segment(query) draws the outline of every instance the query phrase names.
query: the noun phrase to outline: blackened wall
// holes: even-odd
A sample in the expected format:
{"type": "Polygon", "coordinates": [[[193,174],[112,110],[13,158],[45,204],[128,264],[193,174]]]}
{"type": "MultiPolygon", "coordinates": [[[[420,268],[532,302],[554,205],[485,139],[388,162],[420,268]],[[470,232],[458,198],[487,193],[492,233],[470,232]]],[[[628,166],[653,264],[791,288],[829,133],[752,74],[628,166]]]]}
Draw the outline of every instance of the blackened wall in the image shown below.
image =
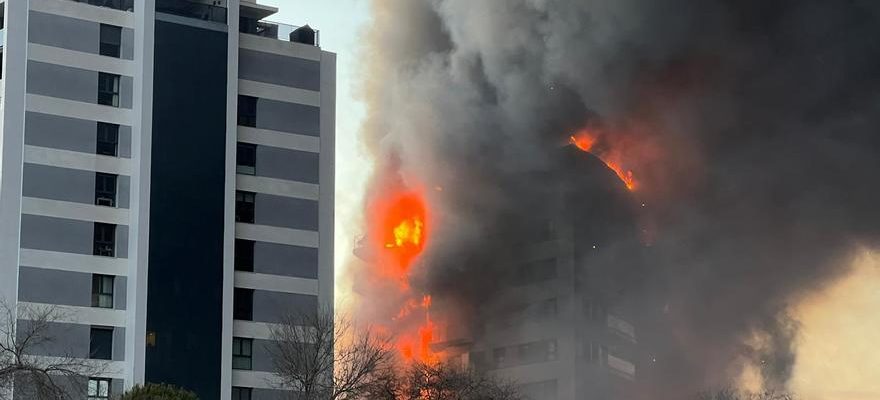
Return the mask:
{"type": "Polygon", "coordinates": [[[202,400],[220,398],[223,255],[224,215],[224,188],[227,49],[227,33],[156,20],[155,29],[155,62],[152,149],[151,203],[148,290],[147,331],[156,333],[156,345],[146,347],[146,381],[174,384],[195,391],[202,400]]]}

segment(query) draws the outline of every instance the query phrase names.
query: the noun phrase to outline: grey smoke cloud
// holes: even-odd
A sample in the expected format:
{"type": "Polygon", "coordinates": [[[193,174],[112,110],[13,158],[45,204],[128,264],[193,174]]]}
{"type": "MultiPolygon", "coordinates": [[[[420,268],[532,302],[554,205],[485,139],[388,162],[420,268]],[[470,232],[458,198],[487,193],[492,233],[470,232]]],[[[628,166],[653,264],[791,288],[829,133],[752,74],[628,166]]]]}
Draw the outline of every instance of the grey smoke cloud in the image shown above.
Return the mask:
{"type": "MultiPolygon", "coordinates": [[[[841,260],[858,244],[876,245],[880,228],[878,173],[880,169],[880,4],[872,1],[500,0],[374,1],[374,22],[365,36],[364,95],[370,106],[363,136],[385,174],[390,169],[408,184],[443,188],[429,193],[433,209],[444,218],[424,259],[428,272],[418,284],[452,298],[466,313],[498,271],[485,266],[530,226],[511,227],[508,216],[540,213],[547,194],[559,183],[537,178],[535,172],[563,169],[558,149],[571,133],[589,121],[601,120],[608,133],[629,144],[632,166],[642,184],[636,196],[650,204],[658,228],[645,286],[637,293],[660,319],[654,335],[657,356],[665,365],[651,384],[659,398],[672,398],[736,378],[744,359],[761,363],[769,386],[783,386],[792,371],[797,325],[784,312],[801,297],[847,273],[841,260]],[[770,338],[758,349],[746,345],[755,333],[770,338]],[[474,284],[453,286],[450,280],[474,284]]],[[[382,179],[376,178],[372,189],[382,191],[382,179]]]]}

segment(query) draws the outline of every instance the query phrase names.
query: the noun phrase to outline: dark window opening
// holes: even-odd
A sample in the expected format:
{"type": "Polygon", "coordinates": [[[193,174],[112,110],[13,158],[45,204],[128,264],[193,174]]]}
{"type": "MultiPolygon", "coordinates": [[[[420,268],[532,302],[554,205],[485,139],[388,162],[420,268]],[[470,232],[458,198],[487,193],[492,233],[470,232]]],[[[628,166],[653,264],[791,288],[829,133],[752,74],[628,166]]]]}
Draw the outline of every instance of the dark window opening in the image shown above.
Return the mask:
{"type": "Polygon", "coordinates": [[[253,341],[252,339],[233,337],[233,369],[244,370],[252,370],[252,365],[253,341]]]}
{"type": "Polygon", "coordinates": [[[100,46],[99,51],[100,55],[119,58],[121,53],[121,46],[122,28],[117,26],[102,24],[100,26],[100,46]]]}
{"type": "Polygon", "coordinates": [[[95,196],[95,204],[101,206],[116,207],[117,187],[117,176],[112,174],[100,173],[96,173],[95,196]]]}
{"type": "Polygon", "coordinates": [[[118,75],[100,72],[98,80],[98,104],[115,107],[119,107],[120,93],[120,76],[118,75]]]}
{"type": "Polygon", "coordinates": [[[108,360],[112,359],[113,328],[96,327],[92,327],[90,333],[90,359],[108,360]]]}
{"type": "Polygon", "coordinates": [[[115,257],[116,226],[112,224],[98,223],[94,223],[94,255],[100,256],[111,257],[115,257]]]}
{"type": "Polygon", "coordinates": [[[113,308],[114,304],[114,276],[94,274],[92,282],[92,307],[107,308],[113,308]]]}
{"type": "Polygon", "coordinates": [[[252,388],[234,387],[232,389],[232,400],[252,400],[252,388]]]}
{"type": "Polygon", "coordinates": [[[249,127],[256,127],[257,113],[257,98],[249,96],[238,95],[238,125],[249,127]]]}
{"type": "Polygon", "coordinates": [[[253,302],[254,290],[251,289],[235,288],[234,293],[234,319],[249,321],[253,319],[253,302]]]}
{"type": "Polygon", "coordinates": [[[236,191],[236,221],[244,223],[255,223],[255,193],[240,191],[236,191]]]}
{"type": "Polygon", "coordinates": [[[97,137],[96,154],[116,157],[118,153],[118,141],[119,125],[99,122],[97,124],[97,137]]]}
{"type": "Polygon", "coordinates": [[[89,378],[88,384],[87,395],[88,400],[109,400],[111,397],[111,379],[105,378],[89,378]]]}
{"type": "Polygon", "coordinates": [[[239,271],[254,272],[254,254],[255,242],[249,240],[235,239],[235,270],[239,271]]]}
{"type": "Polygon", "coordinates": [[[236,172],[240,174],[254,175],[256,171],[256,163],[257,151],[256,153],[257,146],[253,144],[243,143],[237,143],[237,165],[236,172]]]}

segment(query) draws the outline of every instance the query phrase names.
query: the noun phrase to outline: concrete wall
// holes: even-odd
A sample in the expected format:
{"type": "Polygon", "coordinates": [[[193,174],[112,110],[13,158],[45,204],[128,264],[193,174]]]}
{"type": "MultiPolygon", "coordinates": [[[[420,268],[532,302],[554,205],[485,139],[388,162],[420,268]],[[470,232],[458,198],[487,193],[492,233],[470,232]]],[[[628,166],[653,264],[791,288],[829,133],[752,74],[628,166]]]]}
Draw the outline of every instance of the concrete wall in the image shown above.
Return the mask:
{"type": "MultiPolygon", "coordinates": [[[[23,170],[23,196],[40,198],[87,204],[95,204],[95,190],[96,172],[25,163],[23,170]]],[[[129,198],[130,178],[126,176],[117,176],[117,207],[125,209],[129,207],[129,198]]]]}
{"type": "Polygon", "coordinates": [[[255,197],[255,224],[296,229],[318,231],[318,201],[301,199],[257,193],[255,197]]]}
{"type": "Polygon", "coordinates": [[[274,292],[259,290],[255,290],[253,300],[253,321],[260,322],[279,323],[285,315],[304,313],[313,313],[317,311],[317,297],[312,295],[297,294],[274,292]]]}
{"type": "MultiPolygon", "coordinates": [[[[92,255],[94,250],[94,223],[92,222],[25,214],[21,215],[21,248],[89,255],[92,255]]],[[[128,226],[118,225],[116,229],[116,258],[127,258],[128,246],[128,226]]]]}
{"type": "Polygon", "coordinates": [[[254,243],[254,272],[258,273],[297,277],[314,279],[318,279],[318,249],[261,242],[254,243]]]}
{"type": "Polygon", "coordinates": [[[316,91],[320,91],[320,63],[316,61],[245,49],[240,49],[239,58],[239,78],[259,82],[316,91]]]}
{"type": "MultiPolygon", "coordinates": [[[[94,54],[99,54],[100,42],[100,24],[96,22],[83,20],[35,11],[30,11],[28,37],[29,42],[94,54]]],[[[133,59],[134,43],[134,33],[132,29],[122,28],[121,55],[123,59],[133,59]]]]}
{"type": "Polygon", "coordinates": [[[266,177],[302,182],[317,184],[319,183],[319,155],[320,154],[260,145],[256,149],[257,154],[256,161],[256,175],[266,177]]]}
{"type": "MultiPolygon", "coordinates": [[[[96,151],[97,123],[93,121],[83,120],[33,112],[26,112],[25,143],[31,145],[94,154],[96,151]]],[[[120,126],[118,138],[118,156],[124,158],[131,158],[131,126],[120,126]]]]}
{"type": "Polygon", "coordinates": [[[320,108],[311,106],[259,98],[257,102],[257,109],[256,128],[314,136],[320,136],[320,108]]]}
{"type": "MultiPolygon", "coordinates": [[[[98,82],[99,72],[34,61],[28,61],[27,93],[29,93],[95,104],[97,104],[98,94],[98,82]]],[[[120,98],[119,107],[130,109],[132,104],[133,82],[132,77],[122,76],[120,80],[119,94],[120,98]]]]}

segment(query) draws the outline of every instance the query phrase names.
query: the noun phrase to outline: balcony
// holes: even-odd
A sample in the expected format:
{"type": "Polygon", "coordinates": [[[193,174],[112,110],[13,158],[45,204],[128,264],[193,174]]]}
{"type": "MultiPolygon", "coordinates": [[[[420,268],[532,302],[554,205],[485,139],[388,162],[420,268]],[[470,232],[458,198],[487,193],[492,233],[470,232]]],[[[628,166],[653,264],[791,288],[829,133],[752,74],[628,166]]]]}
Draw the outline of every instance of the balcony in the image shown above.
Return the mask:
{"type": "Polygon", "coordinates": [[[133,12],[134,10],[134,0],[71,0],[76,2],[89,4],[91,5],[110,8],[118,10],[133,12]]]}
{"type": "Polygon", "coordinates": [[[292,25],[268,21],[259,21],[243,19],[240,24],[239,32],[254,35],[278,40],[299,42],[320,47],[320,31],[314,30],[314,44],[307,40],[297,40],[290,35],[300,27],[292,25]]]}
{"type": "Polygon", "coordinates": [[[159,0],[156,4],[156,12],[170,14],[190,18],[219,23],[226,24],[227,20],[228,10],[224,7],[201,3],[177,0],[159,0]]]}

